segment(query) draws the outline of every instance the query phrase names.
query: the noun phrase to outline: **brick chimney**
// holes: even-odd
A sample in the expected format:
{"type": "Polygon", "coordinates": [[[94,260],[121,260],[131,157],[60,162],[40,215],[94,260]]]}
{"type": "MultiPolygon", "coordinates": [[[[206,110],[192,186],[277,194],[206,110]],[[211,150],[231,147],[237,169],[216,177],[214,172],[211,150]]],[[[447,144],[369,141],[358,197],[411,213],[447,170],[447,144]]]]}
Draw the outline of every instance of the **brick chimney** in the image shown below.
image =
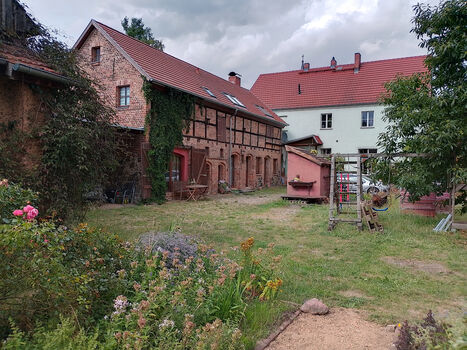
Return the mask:
{"type": "Polygon", "coordinates": [[[304,63],[303,66],[303,71],[308,71],[310,68],[310,63],[304,63]]]}
{"type": "Polygon", "coordinates": [[[239,86],[241,86],[241,76],[238,74],[234,72],[231,72],[228,74],[229,76],[228,80],[233,84],[239,86]]]}
{"type": "Polygon", "coordinates": [[[336,57],[332,57],[330,65],[331,70],[332,69],[336,68],[337,64],[337,62],[335,58],[336,57]]]}
{"type": "Polygon", "coordinates": [[[361,61],[361,54],[357,52],[356,54],[355,52],[354,67],[354,73],[358,73],[360,69],[361,61]]]}

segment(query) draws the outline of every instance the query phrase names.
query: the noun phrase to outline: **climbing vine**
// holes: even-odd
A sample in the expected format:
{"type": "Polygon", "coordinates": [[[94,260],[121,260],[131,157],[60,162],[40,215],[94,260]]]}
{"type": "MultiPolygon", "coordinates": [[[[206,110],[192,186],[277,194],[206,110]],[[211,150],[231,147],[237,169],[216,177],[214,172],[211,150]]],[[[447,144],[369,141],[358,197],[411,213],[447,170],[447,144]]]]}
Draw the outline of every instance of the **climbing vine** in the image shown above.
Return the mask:
{"type": "Polygon", "coordinates": [[[151,148],[148,153],[148,171],[151,181],[152,192],[151,199],[157,202],[161,202],[165,200],[166,186],[166,181],[165,176],[174,147],[182,144],[183,140],[183,130],[189,127],[189,123],[194,111],[195,97],[168,87],[165,92],[154,88],[152,84],[145,80],[143,86],[143,90],[145,97],[151,108],[146,117],[146,125],[148,129],[149,137],[151,148]]]}

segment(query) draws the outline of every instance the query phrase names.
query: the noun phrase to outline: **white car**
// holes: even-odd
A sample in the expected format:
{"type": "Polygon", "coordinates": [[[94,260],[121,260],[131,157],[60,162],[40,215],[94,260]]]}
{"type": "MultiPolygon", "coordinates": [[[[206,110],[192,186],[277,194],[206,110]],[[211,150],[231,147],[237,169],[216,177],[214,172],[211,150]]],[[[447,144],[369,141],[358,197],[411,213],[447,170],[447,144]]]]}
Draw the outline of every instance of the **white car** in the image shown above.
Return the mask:
{"type": "MultiPolygon", "coordinates": [[[[380,191],[385,192],[389,191],[389,186],[382,183],[381,181],[375,182],[368,177],[363,175],[362,178],[362,192],[372,194],[380,192],[380,191]]],[[[347,185],[347,182],[349,182],[349,188],[351,192],[355,192],[357,189],[356,183],[357,181],[357,174],[339,173],[337,175],[337,183],[339,187],[342,182],[343,189],[344,191],[347,185]]]]}

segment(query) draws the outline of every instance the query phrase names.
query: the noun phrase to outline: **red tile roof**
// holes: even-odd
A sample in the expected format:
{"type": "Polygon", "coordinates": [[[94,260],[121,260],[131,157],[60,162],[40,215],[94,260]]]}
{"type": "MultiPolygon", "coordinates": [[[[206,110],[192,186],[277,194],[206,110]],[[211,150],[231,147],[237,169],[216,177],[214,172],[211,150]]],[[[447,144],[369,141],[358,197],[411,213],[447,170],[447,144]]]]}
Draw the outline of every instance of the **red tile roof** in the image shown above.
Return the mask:
{"type": "Polygon", "coordinates": [[[315,68],[308,71],[298,70],[275,73],[261,74],[253,85],[251,91],[269,106],[274,109],[286,109],[359,104],[376,103],[384,91],[384,83],[394,79],[398,74],[405,75],[410,75],[417,72],[423,72],[427,70],[424,64],[425,56],[410,57],[367,62],[362,62],[358,73],[354,73],[354,64],[338,65],[335,70],[328,67],[315,68]],[[300,83],[301,94],[298,94],[298,87],[300,83]]]}
{"type": "Polygon", "coordinates": [[[142,74],[160,84],[176,88],[218,104],[222,104],[231,108],[236,108],[241,112],[254,115],[276,124],[280,123],[287,124],[279,117],[249,90],[241,87],[215,75],[139,41],[101,23],[91,20],[91,22],[73,47],[79,48],[93,27],[111,38],[111,43],[121,49],[130,61],[142,74]],[[232,103],[223,93],[227,93],[237,98],[246,108],[239,107],[232,103]],[[269,116],[258,108],[257,105],[264,107],[271,116],[269,116]],[[203,87],[207,87],[216,97],[212,97],[203,87]]]}
{"type": "Polygon", "coordinates": [[[17,45],[11,45],[3,43],[0,46],[0,57],[8,61],[13,64],[21,64],[26,66],[56,74],[59,74],[52,69],[38,58],[37,59],[36,55],[27,48],[23,46],[17,45]]]}

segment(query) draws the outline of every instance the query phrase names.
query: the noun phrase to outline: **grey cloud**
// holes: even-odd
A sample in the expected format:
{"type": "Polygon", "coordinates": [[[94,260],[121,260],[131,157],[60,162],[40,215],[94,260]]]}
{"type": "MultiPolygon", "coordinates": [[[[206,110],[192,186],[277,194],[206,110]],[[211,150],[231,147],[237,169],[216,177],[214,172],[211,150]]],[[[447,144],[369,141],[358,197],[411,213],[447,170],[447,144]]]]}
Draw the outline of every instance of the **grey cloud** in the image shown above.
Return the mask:
{"type": "MultiPolygon", "coordinates": [[[[188,1],[154,0],[136,0],[120,3],[109,0],[83,0],[79,3],[54,0],[45,0],[38,2],[27,0],[32,12],[43,24],[57,28],[68,35],[67,42],[72,45],[92,17],[121,31],[120,21],[124,16],[142,17],[147,26],[151,27],[156,37],[164,41],[167,52],[222,77],[232,70],[237,71],[243,75],[243,85],[249,88],[260,73],[279,71],[299,68],[302,53],[313,67],[327,65],[333,55],[341,63],[352,63],[354,52],[361,51],[363,61],[423,54],[414,35],[410,33],[413,4],[418,0],[293,0],[289,1],[243,0],[194,0],[188,1]]],[[[436,5],[438,0],[426,0],[436,5]]]]}

